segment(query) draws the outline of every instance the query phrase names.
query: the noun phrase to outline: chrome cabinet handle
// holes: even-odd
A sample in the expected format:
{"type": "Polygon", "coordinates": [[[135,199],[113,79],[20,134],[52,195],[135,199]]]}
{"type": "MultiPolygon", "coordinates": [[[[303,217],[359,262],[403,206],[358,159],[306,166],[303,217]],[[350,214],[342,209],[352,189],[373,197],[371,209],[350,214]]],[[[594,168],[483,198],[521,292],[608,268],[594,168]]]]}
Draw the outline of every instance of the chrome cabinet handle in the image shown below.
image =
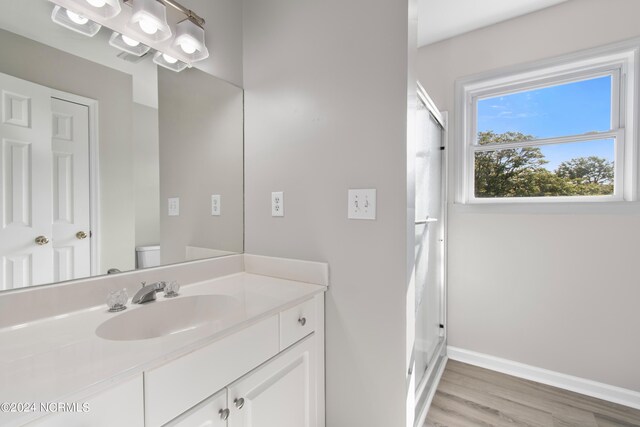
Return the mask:
{"type": "Polygon", "coordinates": [[[234,399],[234,403],[237,409],[242,409],[245,403],[245,402],[244,398],[240,398],[238,399],[234,399]]]}
{"type": "Polygon", "coordinates": [[[75,236],[76,236],[77,239],[82,240],[88,237],[87,233],[83,231],[78,231],[80,232],[77,232],[75,236]]]}
{"type": "Polygon", "coordinates": [[[45,236],[39,236],[35,238],[35,243],[40,246],[45,245],[49,243],[49,239],[45,236]]]}
{"type": "Polygon", "coordinates": [[[230,413],[229,409],[221,409],[219,412],[220,417],[221,419],[226,421],[229,417],[230,413]]]}
{"type": "Polygon", "coordinates": [[[307,321],[305,317],[302,317],[298,319],[298,323],[299,322],[301,326],[305,326],[305,325],[307,321]]]}

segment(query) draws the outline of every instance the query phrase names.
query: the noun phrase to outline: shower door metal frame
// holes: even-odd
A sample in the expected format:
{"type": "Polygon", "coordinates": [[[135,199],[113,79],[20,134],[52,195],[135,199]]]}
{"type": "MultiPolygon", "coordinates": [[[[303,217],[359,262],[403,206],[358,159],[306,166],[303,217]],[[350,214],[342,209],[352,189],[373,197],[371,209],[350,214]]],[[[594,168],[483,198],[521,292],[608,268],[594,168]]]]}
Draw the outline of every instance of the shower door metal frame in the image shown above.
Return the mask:
{"type": "Polygon", "coordinates": [[[440,319],[442,339],[438,345],[426,372],[417,387],[415,393],[416,410],[415,427],[423,426],[427,413],[446,364],[447,358],[446,350],[447,342],[447,282],[448,274],[447,270],[448,234],[447,209],[448,191],[448,113],[439,111],[436,105],[418,81],[418,98],[426,107],[430,114],[442,128],[441,186],[441,215],[443,223],[443,240],[442,251],[443,263],[442,267],[443,271],[440,298],[440,319]]]}

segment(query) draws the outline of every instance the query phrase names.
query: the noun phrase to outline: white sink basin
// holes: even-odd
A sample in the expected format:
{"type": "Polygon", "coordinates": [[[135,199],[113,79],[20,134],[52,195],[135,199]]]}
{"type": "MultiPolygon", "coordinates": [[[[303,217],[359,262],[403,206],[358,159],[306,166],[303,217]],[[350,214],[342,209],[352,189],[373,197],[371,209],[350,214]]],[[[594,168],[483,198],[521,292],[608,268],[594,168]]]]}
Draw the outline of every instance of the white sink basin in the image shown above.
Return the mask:
{"type": "Polygon", "coordinates": [[[120,314],[114,314],[114,318],[104,321],[96,330],[96,334],[100,337],[108,340],[123,341],[149,339],[187,331],[212,323],[225,317],[240,305],[236,298],[225,295],[206,295],[178,297],[174,299],[164,299],[158,294],[158,301],[147,303],[133,310],[128,310],[120,314]]]}

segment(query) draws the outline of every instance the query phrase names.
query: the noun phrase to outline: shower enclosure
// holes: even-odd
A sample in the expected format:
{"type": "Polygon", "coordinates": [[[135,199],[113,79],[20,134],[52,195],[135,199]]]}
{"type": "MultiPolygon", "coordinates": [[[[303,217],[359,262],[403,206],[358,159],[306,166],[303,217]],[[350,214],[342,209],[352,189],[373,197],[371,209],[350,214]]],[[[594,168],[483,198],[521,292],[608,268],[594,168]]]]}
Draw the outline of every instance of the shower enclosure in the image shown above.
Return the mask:
{"type": "Polygon", "coordinates": [[[417,118],[415,207],[415,312],[416,330],[414,353],[416,415],[417,426],[424,422],[428,406],[435,390],[435,384],[444,363],[446,337],[445,288],[446,279],[445,258],[446,216],[446,159],[445,150],[446,116],[440,113],[423,88],[419,84],[417,118]]]}

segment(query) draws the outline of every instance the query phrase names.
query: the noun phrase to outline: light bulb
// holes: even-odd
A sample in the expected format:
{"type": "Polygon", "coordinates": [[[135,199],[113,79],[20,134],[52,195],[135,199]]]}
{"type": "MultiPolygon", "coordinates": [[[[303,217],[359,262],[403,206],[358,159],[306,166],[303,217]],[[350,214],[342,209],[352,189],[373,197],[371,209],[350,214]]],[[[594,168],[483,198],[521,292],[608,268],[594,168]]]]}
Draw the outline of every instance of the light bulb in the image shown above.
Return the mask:
{"type": "Polygon", "coordinates": [[[142,30],[143,31],[148,34],[152,35],[156,33],[158,31],[158,27],[156,23],[151,20],[143,18],[139,21],[139,25],[142,30]]]}
{"type": "Polygon", "coordinates": [[[87,24],[89,20],[86,18],[70,10],[66,10],[66,13],[70,20],[79,25],[83,25],[87,24]]]}
{"type": "Polygon", "coordinates": [[[167,63],[171,64],[175,64],[177,61],[177,59],[164,53],[162,54],[163,58],[167,63]]]}
{"type": "Polygon", "coordinates": [[[122,35],[122,40],[128,45],[132,47],[135,47],[139,45],[141,43],[131,38],[124,35],[122,35]]]}
{"type": "Polygon", "coordinates": [[[187,41],[185,41],[181,43],[180,46],[183,51],[188,54],[192,54],[197,50],[195,45],[187,41]]]}
{"type": "Polygon", "coordinates": [[[86,0],[90,5],[97,8],[101,8],[102,7],[106,4],[106,0],[86,0]]]}

